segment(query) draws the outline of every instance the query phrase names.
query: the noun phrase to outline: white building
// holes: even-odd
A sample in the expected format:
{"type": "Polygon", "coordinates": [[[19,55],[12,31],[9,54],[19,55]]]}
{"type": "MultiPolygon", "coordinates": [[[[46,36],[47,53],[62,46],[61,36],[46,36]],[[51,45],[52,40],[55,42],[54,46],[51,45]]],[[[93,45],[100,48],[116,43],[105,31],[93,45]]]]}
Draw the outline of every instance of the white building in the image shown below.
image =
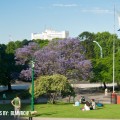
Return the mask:
{"type": "Polygon", "coordinates": [[[55,38],[64,38],[62,39],[70,37],[69,36],[69,32],[67,31],[63,31],[59,32],[52,30],[46,29],[45,32],[40,33],[42,34],[38,33],[32,33],[31,36],[31,40],[36,39],[40,39],[47,40],[45,39],[51,40],[55,38]]]}

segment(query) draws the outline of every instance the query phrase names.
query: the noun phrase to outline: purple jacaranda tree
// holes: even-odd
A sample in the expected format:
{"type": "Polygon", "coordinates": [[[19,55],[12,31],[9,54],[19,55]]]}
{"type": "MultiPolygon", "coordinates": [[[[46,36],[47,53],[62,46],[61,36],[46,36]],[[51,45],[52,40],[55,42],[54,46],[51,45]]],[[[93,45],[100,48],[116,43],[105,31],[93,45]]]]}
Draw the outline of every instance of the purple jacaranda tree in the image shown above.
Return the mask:
{"type": "MultiPolygon", "coordinates": [[[[71,38],[67,39],[61,40],[54,40],[49,43],[48,46],[45,47],[41,49],[35,49],[35,51],[34,52],[30,52],[30,49],[28,50],[27,48],[31,48],[30,45],[24,47],[19,49],[19,53],[16,57],[17,63],[22,64],[24,64],[30,59],[31,53],[33,57],[34,55],[35,63],[35,75],[36,77],[42,75],[47,75],[60,74],[64,75],[69,79],[74,79],[79,80],[88,79],[91,75],[91,67],[92,69],[91,63],[90,61],[85,59],[85,54],[84,56],[85,50],[79,40],[71,38]],[[25,49],[25,57],[22,56],[22,53],[25,49]]],[[[30,72],[31,70],[30,65],[26,70],[22,71],[21,77],[29,79],[30,77],[30,72]]],[[[16,54],[18,52],[17,50],[16,54]]]]}
{"type": "Polygon", "coordinates": [[[40,49],[39,45],[37,43],[31,42],[27,45],[23,46],[23,48],[19,48],[15,51],[15,55],[16,65],[23,65],[24,67],[22,68],[24,68],[21,72],[20,76],[19,77],[24,80],[30,80],[31,78],[31,69],[30,71],[31,67],[31,63],[30,65],[32,59],[34,58],[34,53],[40,49]]]}
{"type": "Polygon", "coordinates": [[[37,43],[31,42],[27,45],[23,46],[23,48],[18,48],[15,53],[15,57],[16,63],[17,64],[23,65],[28,64],[31,59],[34,58],[34,53],[40,49],[39,45],[37,43]]]}

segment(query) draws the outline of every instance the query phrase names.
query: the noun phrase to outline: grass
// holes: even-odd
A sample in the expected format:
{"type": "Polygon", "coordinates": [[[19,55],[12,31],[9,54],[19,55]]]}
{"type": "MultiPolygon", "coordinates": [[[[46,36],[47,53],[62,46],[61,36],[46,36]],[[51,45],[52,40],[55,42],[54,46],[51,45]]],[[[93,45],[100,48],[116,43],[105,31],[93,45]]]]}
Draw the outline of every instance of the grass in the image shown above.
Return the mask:
{"type": "MultiPolygon", "coordinates": [[[[119,114],[120,106],[119,104],[107,104],[103,106],[105,107],[101,108],[97,108],[96,110],[86,111],[82,111],[79,109],[83,107],[83,105],[80,105],[80,107],[75,107],[71,104],[65,103],[60,103],[58,104],[53,105],[51,104],[36,104],[35,106],[35,110],[38,111],[38,115],[37,113],[36,117],[40,116],[38,117],[50,117],[65,118],[105,118],[116,119],[120,118],[120,112],[119,114]]],[[[26,110],[30,110],[30,105],[24,105],[22,109],[26,110]]]]}
{"type": "MultiPolygon", "coordinates": [[[[65,118],[96,118],[105,119],[103,118],[110,119],[108,118],[113,119],[119,119],[120,117],[120,112],[119,114],[120,106],[119,104],[107,104],[103,106],[105,107],[101,108],[97,108],[96,110],[84,111],[82,111],[79,109],[83,107],[83,105],[78,106],[80,107],[75,107],[71,104],[65,103],[59,103],[57,104],[35,104],[35,110],[38,111],[38,115],[37,113],[36,117],[47,117],[51,118],[49,117],[65,118]]],[[[5,104],[7,105],[1,104],[0,106],[1,110],[0,111],[9,111],[10,114],[10,111],[13,111],[13,106],[10,104],[5,104]]],[[[24,111],[30,111],[31,107],[30,104],[22,104],[22,106],[21,110],[24,111]]],[[[7,117],[11,117],[10,115],[7,117]]]]}
{"type": "MultiPolygon", "coordinates": [[[[83,105],[82,103],[79,107],[75,107],[71,104],[67,103],[58,103],[56,104],[35,104],[35,111],[39,112],[38,113],[35,117],[49,117],[66,118],[90,118],[109,119],[120,119],[120,104],[105,104],[103,108],[99,108],[95,110],[87,111],[82,111],[79,109],[83,107],[83,105]]],[[[11,111],[14,111],[14,109],[12,105],[10,104],[0,104],[0,120],[12,120],[13,116],[10,115],[11,111]],[[8,111],[9,113],[9,115],[7,116],[3,116],[1,112],[3,111],[8,111]]],[[[0,100],[2,100],[2,94],[5,93],[7,97],[7,100],[11,100],[12,99],[19,93],[21,99],[29,98],[30,95],[29,95],[28,91],[20,90],[18,91],[10,91],[12,92],[6,91],[0,92],[0,100]]],[[[24,111],[30,111],[31,109],[31,105],[29,104],[22,104],[22,106],[21,110],[24,111]]]]}

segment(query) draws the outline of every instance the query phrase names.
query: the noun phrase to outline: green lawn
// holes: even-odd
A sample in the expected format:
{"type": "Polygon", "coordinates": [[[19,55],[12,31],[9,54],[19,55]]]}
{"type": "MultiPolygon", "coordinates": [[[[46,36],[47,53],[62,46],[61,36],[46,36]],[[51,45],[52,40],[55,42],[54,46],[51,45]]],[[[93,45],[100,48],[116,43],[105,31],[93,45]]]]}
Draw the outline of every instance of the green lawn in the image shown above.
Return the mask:
{"type": "MultiPolygon", "coordinates": [[[[104,105],[104,107],[103,108],[99,108],[95,110],[85,111],[81,111],[80,108],[84,105],[80,105],[80,107],[75,107],[71,104],[65,103],[67,104],[63,103],[58,103],[60,104],[51,105],[53,104],[35,104],[35,110],[38,111],[38,115],[37,113],[36,117],[56,117],[63,118],[61,117],[68,118],[102,118],[119,119],[120,117],[120,105],[116,104],[110,104],[104,105]]],[[[13,107],[12,106],[7,104],[8,105],[1,105],[3,104],[0,105],[1,111],[13,111],[13,107]]],[[[29,111],[31,108],[31,106],[26,104],[24,104],[23,103],[21,111],[22,110],[23,111],[29,111]]]]}
{"type": "MultiPolygon", "coordinates": [[[[75,107],[71,104],[58,104],[54,105],[50,104],[37,104],[39,105],[35,105],[35,110],[39,112],[38,113],[37,116],[42,117],[59,117],[63,118],[61,117],[70,118],[109,118],[113,119],[118,118],[116,119],[120,118],[120,105],[116,104],[103,105],[105,106],[102,108],[97,108],[96,110],[86,111],[81,111],[80,108],[84,105],[80,105],[80,107],[75,107]]],[[[31,109],[30,108],[30,106],[27,106],[27,105],[22,108],[25,110],[31,109]]]]}

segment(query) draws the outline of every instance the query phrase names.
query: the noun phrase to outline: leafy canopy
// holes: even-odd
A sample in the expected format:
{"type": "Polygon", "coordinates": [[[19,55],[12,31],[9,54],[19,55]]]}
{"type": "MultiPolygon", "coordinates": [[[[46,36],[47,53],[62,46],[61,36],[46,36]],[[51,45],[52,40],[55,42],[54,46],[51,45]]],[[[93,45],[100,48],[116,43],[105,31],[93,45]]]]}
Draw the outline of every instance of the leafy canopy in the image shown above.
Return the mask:
{"type": "MultiPolygon", "coordinates": [[[[72,91],[73,93],[73,89],[70,88],[72,88],[67,79],[65,76],[58,74],[53,74],[55,75],[46,76],[42,76],[37,78],[35,82],[34,80],[34,92],[35,98],[37,98],[41,95],[46,94],[50,95],[52,99],[52,101],[55,101],[55,97],[59,94],[63,92],[66,93],[68,93],[70,96],[72,91]]],[[[30,94],[31,92],[32,86],[30,89],[30,94]]]]}
{"type": "Polygon", "coordinates": [[[37,47],[37,44],[33,43],[32,43],[27,46],[25,46],[22,48],[17,49],[16,52],[15,57],[16,55],[16,62],[19,64],[26,65],[26,67],[25,69],[21,71],[21,73],[20,77],[23,79],[30,80],[31,78],[31,70],[30,61],[31,57],[33,57],[35,61],[35,69],[34,67],[35,73],[35,77],[41,76],[42,75],[46,75],[61,74],[65,76],[70,79],[76,79],[78,80],[87,79],[91,77],[91,67],[92,69],[91,63],[90,61],[86,59],[84,53],[85,53],[84,48],[81,44],[81,42],[77,39],[73,39],[68,38],[70,39],[58,40],[54,40],[50,42],[49,43],[46,47],[41,48],[41,49],[37,47]],[[34,46],[34,50],[33,48],[34,46]]]}

